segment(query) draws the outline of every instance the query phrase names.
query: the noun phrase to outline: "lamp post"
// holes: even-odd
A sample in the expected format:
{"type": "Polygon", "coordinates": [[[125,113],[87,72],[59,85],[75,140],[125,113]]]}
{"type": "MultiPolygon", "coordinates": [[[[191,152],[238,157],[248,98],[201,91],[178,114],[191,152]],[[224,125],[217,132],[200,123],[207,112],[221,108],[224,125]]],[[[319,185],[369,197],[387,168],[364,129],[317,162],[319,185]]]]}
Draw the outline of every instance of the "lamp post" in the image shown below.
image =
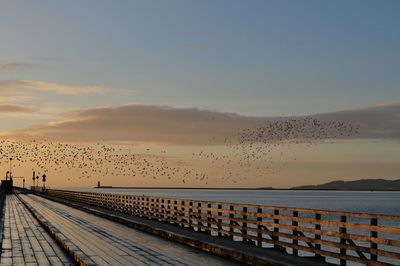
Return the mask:
{"type": "Polygon", "coordinates": [[[36,181],[37,184],[36,185],[36,190],[38,190],[38,182],[39,176],[37,174],[36,179],[37,183],[36,181]]]}
{"type": "Polygon", "coordinates": [[[44,173],[42,176],[43,185],[43,189],[42,187],[43,192],[45,192],[46,188],[45,188],[46,176],[44,173]]]}
{"type": "Polygon", "coordinates": [[[9,171],[10,175],[10,179],[12,179],[12,159],[13,161],[12,157],[9,158],[10,162],[10,170],[9,171]]]}
{"type": "Polygon", "coordinates": [[[35,171],[33,171],[33,178],[32,176],[33,184],[32,188],[34,191],[35,187],[35,171]]]}

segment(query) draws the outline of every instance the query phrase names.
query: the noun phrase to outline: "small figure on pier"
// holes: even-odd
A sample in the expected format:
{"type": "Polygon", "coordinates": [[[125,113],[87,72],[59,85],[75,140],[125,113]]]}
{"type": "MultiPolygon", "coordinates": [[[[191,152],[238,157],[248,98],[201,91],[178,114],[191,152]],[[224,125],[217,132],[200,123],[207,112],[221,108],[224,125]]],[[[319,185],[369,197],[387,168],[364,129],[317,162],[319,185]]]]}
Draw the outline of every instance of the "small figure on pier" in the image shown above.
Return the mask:
{"type": "Polygon", "coordinates": [[[4,180],[2,180],[1,185],[5,190],[6,194],[12,194],[12,190],[13,182],[11,177],[11,173],[12,172],[8,171],[7,170],[6,175],[4,180]]]}

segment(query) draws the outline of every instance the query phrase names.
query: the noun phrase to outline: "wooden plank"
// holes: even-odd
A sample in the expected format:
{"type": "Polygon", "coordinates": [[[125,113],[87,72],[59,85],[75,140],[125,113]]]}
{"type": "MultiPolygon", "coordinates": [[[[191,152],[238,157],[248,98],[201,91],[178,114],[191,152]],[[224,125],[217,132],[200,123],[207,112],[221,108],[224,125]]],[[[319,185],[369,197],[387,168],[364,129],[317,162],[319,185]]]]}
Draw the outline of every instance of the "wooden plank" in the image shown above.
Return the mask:
{"type": "MultiPolygon", "coordinates": [[[[228,262],[204,253],[192,252],[192,249],[155,237],[127,227],[69,207],[37,197],[25,195],[21,197],[30,204],[34,204],[36,210],[61,232],[66,235],[71,242],[80,247],[83,252],[82,256],[86,255],[94,261],[102,261],[112,265],[132,265],[132,261],[142,261],[142,264],[165,265],[169,264],[178,265],[192,265],[211,264],[218,263],[226,266],[228,262]]],[[[153,208],[150,200],[148,208],[153,208]]],[[[123,198],[116,197],[117,200],[122,200],[123,198]]],[[[158,215],[153,218],[159,218],[158,215]]]]}
{"type": "Polygon", "coordinates": [[[5,231],[1,256],[1,265],[4,265],[10,262],[14,265],[51,265],[63,265],[67,263],[71,264],[72,262],[57,246],[55,242],[49,237],[46,234],[39,224],[26,209],[17,199],[14,195],[7,195],[6,200],[6,209],[4,219],[5,231]],[[51,257],[51,261],[47,259],[51,257]]]}

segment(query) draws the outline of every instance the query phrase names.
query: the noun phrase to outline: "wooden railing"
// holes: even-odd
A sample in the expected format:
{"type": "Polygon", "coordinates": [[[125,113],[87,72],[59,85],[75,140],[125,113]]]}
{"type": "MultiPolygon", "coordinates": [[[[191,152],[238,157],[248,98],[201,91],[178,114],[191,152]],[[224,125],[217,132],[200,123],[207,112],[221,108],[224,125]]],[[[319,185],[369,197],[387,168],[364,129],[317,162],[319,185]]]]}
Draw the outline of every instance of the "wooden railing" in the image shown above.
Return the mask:
{"type": "Polygon", "coordinates": [[[400,265],[400,216],[395,216],[295,208],[231,203],[155,197],[56,190],[49,190],[47,195],[102,207],[115,211],[169,223],[216,236],[228,238],[234,241],[240,241],[266,248],[270,247],[297,256],[313,256],[332,263],[343,265],[350,261],[367,265],[400,265]]]}
{"type": "MultiPolygon", "coordinates": [[[[6,193],[4,188],[1,185],[0,188],[0,215],[2,214],[5,200],[6,193]]],[[[1,222],[1,217],[0,220],[1,222]]]]}

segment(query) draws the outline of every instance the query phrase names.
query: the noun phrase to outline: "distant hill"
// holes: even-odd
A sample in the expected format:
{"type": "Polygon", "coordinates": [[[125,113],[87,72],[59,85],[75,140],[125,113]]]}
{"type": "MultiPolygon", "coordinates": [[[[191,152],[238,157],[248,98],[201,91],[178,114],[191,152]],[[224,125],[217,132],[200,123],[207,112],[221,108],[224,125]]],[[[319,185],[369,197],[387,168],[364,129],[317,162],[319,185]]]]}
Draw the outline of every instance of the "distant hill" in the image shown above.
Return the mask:
{"type": "Polygon", "coordinates": [[[400,190],[400,179],[396,180],[374,179],[360,179],[362,180],[348,181],[344,181],[340,180],[322,184],[318,185],[311,185],[299,186],[290,188],[296,190],[400,190]]]}

